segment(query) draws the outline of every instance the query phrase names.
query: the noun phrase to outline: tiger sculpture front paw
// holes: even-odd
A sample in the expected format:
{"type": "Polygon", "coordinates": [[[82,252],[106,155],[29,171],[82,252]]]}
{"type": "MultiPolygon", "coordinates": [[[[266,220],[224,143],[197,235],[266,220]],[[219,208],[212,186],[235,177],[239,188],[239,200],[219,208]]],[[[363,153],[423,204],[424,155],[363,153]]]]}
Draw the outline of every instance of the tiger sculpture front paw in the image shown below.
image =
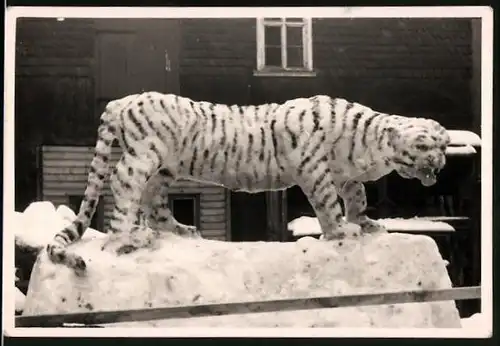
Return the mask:
{"type": "Polygon", "coordinates": [[[333,240],[341,240],[347,238],[356,238],[360,236],[361,232],[360,226],[354,223],[344,222],[337,226],[336,230],[324,231],[323,230],[323,234],[320,236],[320,240],[324,240],[328,241],[333,240]]]}
{"type": "Polygon", "coordinates": [[[142,248],[154,248],[159,235],[159,233],[151,228],[144,225],[136,225],[129,230],[118,233],[111,234],[101,247],[102,251],[111,249],[113,251],[118,255],[128,254],[142,248]]]}
{"type": "Polygon", "coordinates": [[[367,217],[366,217],[357,222],[361,228],[362,232],[363,233],[367,234],[382,233],[386,233],[387,229],[380,223],[367,217]]]}
{"type": "Polygon", "coordinates": [[[198,230],[196,226],[190,226],[179,223],[177,224],[176,224],[174,228],[173,233],[182,237],[191,238],[202,238],[200,231],[198,230]]]}

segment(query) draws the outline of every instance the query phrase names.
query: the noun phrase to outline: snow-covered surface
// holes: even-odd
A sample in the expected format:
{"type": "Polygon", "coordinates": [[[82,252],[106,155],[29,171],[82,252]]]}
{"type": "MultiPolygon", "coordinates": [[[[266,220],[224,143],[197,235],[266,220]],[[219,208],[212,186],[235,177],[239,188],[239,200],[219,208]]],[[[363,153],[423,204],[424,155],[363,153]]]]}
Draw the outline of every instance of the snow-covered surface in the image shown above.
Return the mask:
{"type": "Polygon", "coordinates": [[[469,329],[473,329],[482,328],[484,323],[485,323],[484,318],[484,316],[480,313],[476,313],[466,318],[462,318],[461,321],[462,328],[469,329]]]}
{"type": "Polygon", "coordinates": [[[477,153],[477,152],[473,146],[469,145],[461,145],[459,146],[448,146],[446,149],[446,154],[448,155],[459,156],[472,155],[477,153]]]}
{"type": "MultiPolygon", "coordinates": [[[[23,313],[27,315],[33,314],[107,310],[275,299],[407,290],[450,288],[451,284],[442,258],[434,241],[429,236],[383,233],[336,241],[325,241],[305,237],[296,242],[283,243],[273,242],[252,242],[234,243],[211,240],[181,238],[165,232],[154,249],[142,249],[126,255],[117,256],[114,250],[121,242],[114,243],[103,251],[101,247],[107,238],[84,239],[69,248],[87,260],[87,277],[77,277],[69,268],[51,263],[43,250],[34,265],[23,313]]],[[[454,302],[445,301],[419,304],[404,304],[279,312],[179,319],[108,325],[114,327],[134,326],[139,327],[325,327],[460,327],[460,319],[454,302]]]]}
{"type": "Polygon", "coordinates": [[[463,145],[469,145],[477,147],[481,147],[481,138],[475,133],[470,131],[460,130],[448,130],[447,132],[449,133],[450,137],[450,144],[458,146],[463,145]]]}
{"type": "Polygon", "coordinates": [[[402,218],[388,218],[384,219],[378,219],[377,221],[384,225],[389,231],[416,231],[414,232],[422,231],[427,232],[436,231],[451,232],[455,231],[453,227],[449,224],[444,222],[438,221],[433,221],[417,218],[406,219],[402,218]]]}
{"type": "MultiPolygon", "coordinates": [[[[386,227],[388,231],[426,232],[437,231],[454,231],[453,227],[447,223],[439,221],[434,221],[417,218],[406,219],[400,218],[394,218],[388,219],[382,219],[376,220],[386,227]]],[[[321,228],[318,219],[314,217],[303,216],[288,222],[288,230],[292,232],[294,236],[315,235],[321,234],[321,228]]]]}
{"type": "Polygon", "coordinates": [[[15,308],[16,312],[22,312],[24,307],[26,297],[25,296],[16,286],[15,291],[15,308]]]}
{"type": "Polygon", "coordinates": [[[294,236],[313,235],[317,235],[322,233],[320,225],[318,220],[316,217],[302,216],[289,222],[287,226],[288,230],[292,232],[294,236]]]}
{"type": "MultiPolygon", "coordinates": [[[[68,225],[76,216],[74,212],[66,206],[61,205],[56,208],[51,202],[44,201],[40,202],[35,202],[31,204],[22,212],[15,212],[14,225],[16,246],[27,246],[33,248],[41,248],[53,239],[54,235],[68,225]]],[[[84,239],[91,239],[97,237],[103,237],[106,235],[89,227],[84,234],[84,239]]]]}

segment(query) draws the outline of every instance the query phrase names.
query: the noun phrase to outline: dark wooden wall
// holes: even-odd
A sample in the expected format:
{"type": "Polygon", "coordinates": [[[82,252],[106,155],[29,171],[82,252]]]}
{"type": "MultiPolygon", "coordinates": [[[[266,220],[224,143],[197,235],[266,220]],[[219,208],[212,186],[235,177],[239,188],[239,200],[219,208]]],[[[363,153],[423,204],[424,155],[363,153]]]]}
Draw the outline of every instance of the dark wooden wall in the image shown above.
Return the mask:
{"type": "Polygon", "coordinates": [[[465,19],[313,19],[313,59],[317,77],[253,77],[256,58],[256,36],[255,19],[196,19],[182,21],[182,49],[180,66],[181,93],[197,99],[231,103],[255,103],[286,100],[295,97],[312,95],[321,93],[353,100],[383,111],[412,116],[428,116],[438,120],[451,129],[458,128],[470,128],[473,124],[471,92],[472,70],[472,37],[471,20],[465,19]]]}
{"type": "Polygon", "coordinates": [[[36,198],[37,170],[36,151],[41,143],[52,144],[67,142],[74,144],[94,136],[96,123],[94,112],[94,81],[92,73],[92,66],[94,54],[93,27],[92,20],[79,19],[59,22],[53,19],[20,18],[17,23],[16,42],[15,128],[16,208],[23,209],[36,198]]]}
{"type": "Polygon", "coordinates": [[[255,19],[183,19],[181,23],[180,83],[180,94],[195,99],[222,103],[237,104],[245,104],[250,102],[250,90],[252,86],[252,77],[255,66],[256,48],[256,36],[255,19]]]}

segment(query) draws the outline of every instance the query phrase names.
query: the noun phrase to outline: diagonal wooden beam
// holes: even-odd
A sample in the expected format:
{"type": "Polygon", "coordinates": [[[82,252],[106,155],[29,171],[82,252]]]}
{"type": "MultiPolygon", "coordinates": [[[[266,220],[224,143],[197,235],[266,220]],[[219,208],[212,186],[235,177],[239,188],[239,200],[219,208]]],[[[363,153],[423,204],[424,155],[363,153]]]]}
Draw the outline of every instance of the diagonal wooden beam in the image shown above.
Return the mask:
{"type": "Polygon", "coordinates": [[[59,327],[71,323],[90,325],[107,324],[121,322],[133,322],[166,319],[224,315],[296,310],[307,310],[311,309],[376,305],[410,303],[438,301],[481,299],[481,286],[467,287],[436,290],[419,290],[379,293],[288,299],[260,301],[195,305],[141,309],[75,313],[63,314],[22,316],[16,317],[16,327],[59,327]]]}

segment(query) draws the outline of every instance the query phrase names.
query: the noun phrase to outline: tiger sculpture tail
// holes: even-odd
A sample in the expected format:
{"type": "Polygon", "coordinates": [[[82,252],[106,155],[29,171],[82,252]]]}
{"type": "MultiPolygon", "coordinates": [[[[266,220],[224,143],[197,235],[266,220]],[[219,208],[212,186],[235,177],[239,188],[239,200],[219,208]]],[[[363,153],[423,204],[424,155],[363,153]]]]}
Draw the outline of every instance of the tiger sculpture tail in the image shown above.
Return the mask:
{"type": "Polygon", "coordinates": [[[105,180],[108,178],[110,171],[110,159],[113,143],[117,137],[116,114],[125,103],[132,100],[134,96],[129,96],[128,98],[109,102],[106,107],[100,118],[100,124],[98,130],[95,152],[89,168],[87,184],[77,217],[72,223],[60,232],[56,234],[52,242],[47,245],[47,252],[50,259],[54,262],[64,264],[80,272],[84,271],[86,267],[84,260],[79,256],[66,251],[66,247],[82,237],[85,231],[89,226],[96,209],[105,180]]]}

